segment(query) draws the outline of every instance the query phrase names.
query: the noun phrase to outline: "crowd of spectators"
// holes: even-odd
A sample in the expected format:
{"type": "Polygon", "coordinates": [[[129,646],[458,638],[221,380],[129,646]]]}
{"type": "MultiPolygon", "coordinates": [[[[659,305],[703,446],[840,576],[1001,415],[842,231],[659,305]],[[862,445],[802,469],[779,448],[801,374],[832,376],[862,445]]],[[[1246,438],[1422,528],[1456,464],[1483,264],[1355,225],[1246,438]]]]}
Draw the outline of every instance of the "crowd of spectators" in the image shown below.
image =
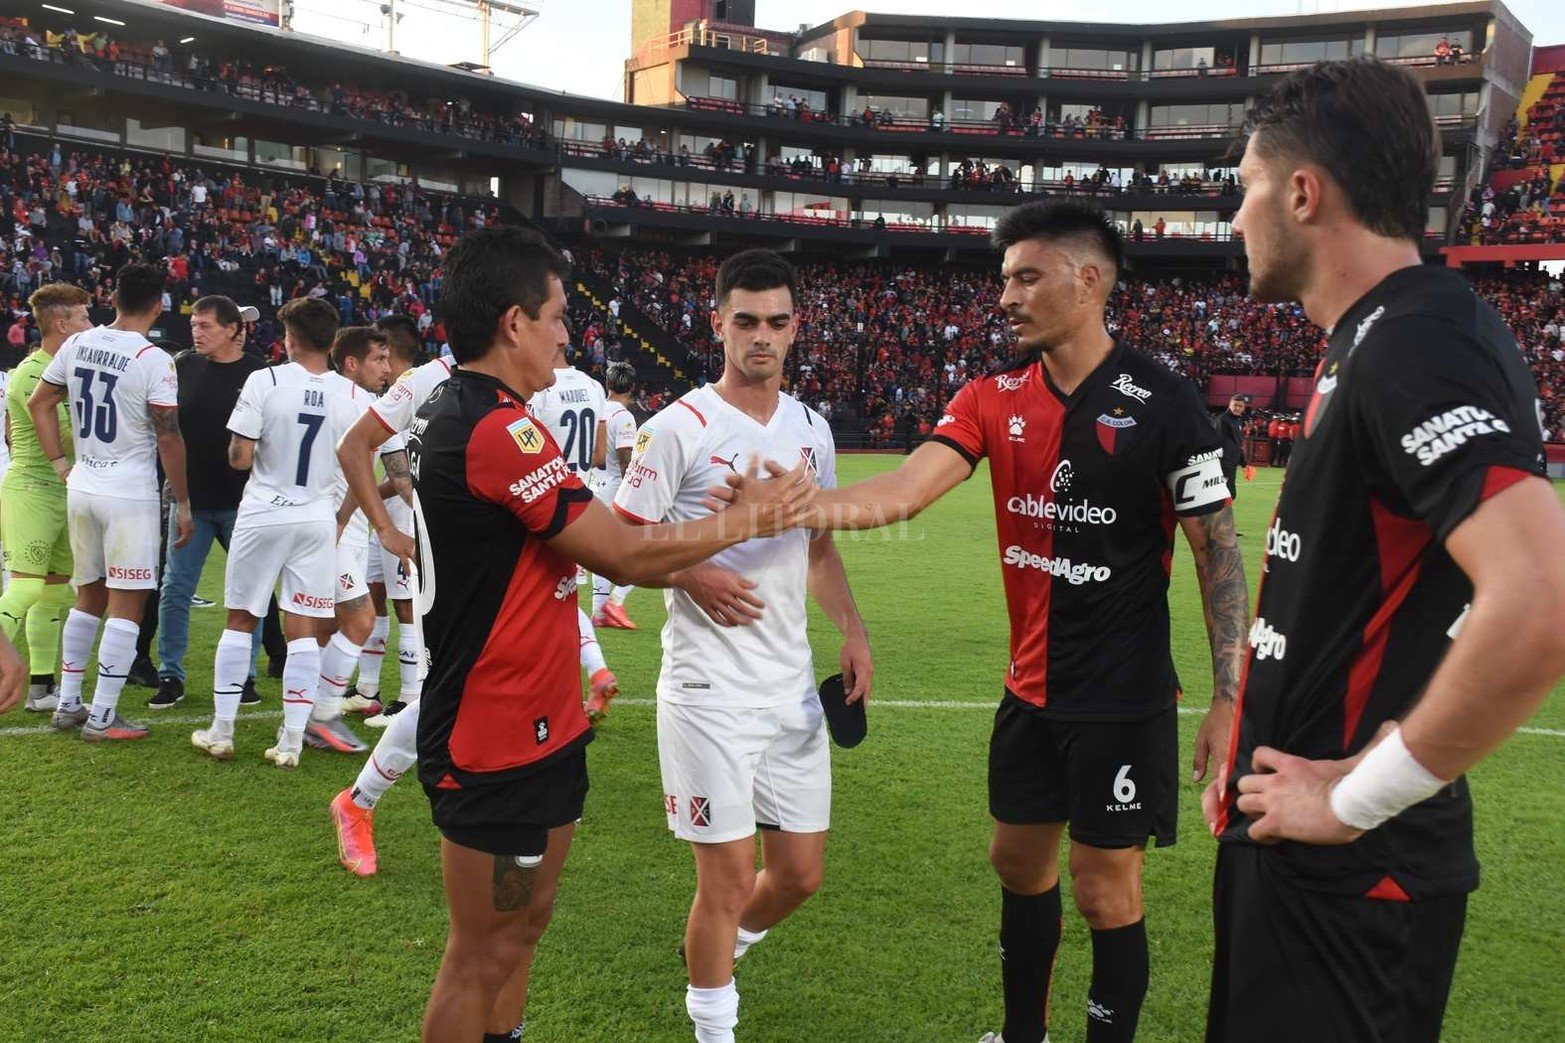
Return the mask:
{"type": "MultiPolygon", "coordinates": [[[[159,263],[169,272],[165,311],[182,314],[204,293],[223,292],[260,306],[267,317],[286,300],[304,296],[324,298],[338,308],[344,324],[362,324],[395,312],[414,318],[429,350],[437,350],[445,335],[433,310],[443,252],[462,232],[499,219],[493,204],[433,195],[416,185],[350,183],[338,177],[286,179],[183,166],[170,157],[63,151],[57,143],[45,153],[0,152],[0,323],[14,327],[29,293],[43,283],[63,279],[84,286],[99,307],[108,307],[115,273],[131,260],[159,263]]],[[[268,320],[253,331],[252,347],[281,358],[280,331],[268,320]]]]}
{"type": "Polygon", "coordinates": [[[235,59],[215,58],[194,47],[170,46],[164,41],[122,42],[106,32],[41,31],[18,18],[0,18],[0,52],[70,65],[89,66],[103,72],[231,95],[264,104],[335,114],[361,120],[520,147],[540,145],[546,138],[527,113],[519,111],[485,111],[466,98],[417,98],[402,90],[373,88],[334,81],[301,79],[282,66],[235,59]]]}
{"type": "Polygon", "coordinates": [[[1531,107],[1525,127],[1514,117],[1507,125],[1490,157],[1489,166],[1481,183],[1474,187],[1458,219],[1456,241],[1483,245],[1556,243],[1565,241],[1565,177],[1554,179],[1553,166],[1565,162],[1565,74],[1555,74],[1546,95],[1531,107]]]}

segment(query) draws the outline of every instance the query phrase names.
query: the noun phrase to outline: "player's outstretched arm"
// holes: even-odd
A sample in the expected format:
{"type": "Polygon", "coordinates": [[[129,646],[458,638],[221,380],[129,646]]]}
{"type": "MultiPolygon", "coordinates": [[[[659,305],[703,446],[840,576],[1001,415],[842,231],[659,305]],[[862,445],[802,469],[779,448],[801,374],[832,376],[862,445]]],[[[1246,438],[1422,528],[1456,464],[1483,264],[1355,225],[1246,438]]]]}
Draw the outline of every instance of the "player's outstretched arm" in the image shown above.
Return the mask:
{"type": "MultiPolygon", "coordinates": [[[[974,466],[956,450],[941,442],[926,442],[905,459],[896,469],[851,485],[823,491],[815,499],[816,508],[799,526],[819,531],[868,529],[880,527],[912,518],[970,475],[974,466]]],[[[732,502],[732,490],[710,489],[709,506],[717,507],[732,502]]],[[[728,478],[730,487],[736,483],[738,476],[728,478]]]]}
{"type": "Polygon", "coordinates": [[[814,534],[810,542],[807,585],[811,595],[845,637],[839,658],[849,703],[869,699],[873,669],[873,662],[865,626],[856,604],[841,556],[830,532],[814,534]]]}
{"type": "Polygon", "coordinates": [[[1370,751],[1349,761],[1309,761],[1262,746],[1254,755],[1255,774],[1241,778],[1239,808],[1253,819],[1249,835],[1260,842],[1287,839],[1320,844],[1346,843],[1431,795],[1484,759],[1533,715],[1565,669],[1565,557],[1557,552],[1565,543],[1565,511],[1547,480],[1529,476],[1487,500],[1449,534],[1444,546],[1473,583],[1474,595],[1466,619],[1416,707],[1370,751]]]}
{"type": "Polygon", "coordinates": [[[148,403],[148,415],[155,434],[159,458],[175,502],[176,537],[172,545],[178,549],[187,546],[193,536],[194,528],[188,493],[186,466],[186,448],[179,425],[177,407],[148,403]]]}
{"type": "Polygon", "coordinates": [[[720,551],[753,538],[770,536],[798,526],[810,510],[818,491],[804,461],[786,473],[777,464],[766,464],[771,480],[762,480],[756,472],[740,477],[728,509],[698,520],[633,527],[622,522],[594,498],[579,516],[548,541],[553,548],[592,571],[621,584],[641,586],[668,586],[673,574],[701,562],[720,551]]]}
{"type": "Polygon", "coordinates": [[[70,470],[71,462],[64,453],[59,423],[57,408],[66,398],[66,388],[40,379],[28,401],[27,407],[33,421],[41,452],[63,480],[70,470]]]}
{"type": "Polygon", "coordinates": [[[1213,513],[1181,518],[1180,523],[1193,555],[1200,587],[1213,664],[1213,694],[1210,708],[1197,734],[1193,762],[1193,781],[1203,781],[1212,760],[1220,760],[1226,753],[1247,645],[1248,607],[1247,586],[1231,506],[1225,505],[1213,513]]]}

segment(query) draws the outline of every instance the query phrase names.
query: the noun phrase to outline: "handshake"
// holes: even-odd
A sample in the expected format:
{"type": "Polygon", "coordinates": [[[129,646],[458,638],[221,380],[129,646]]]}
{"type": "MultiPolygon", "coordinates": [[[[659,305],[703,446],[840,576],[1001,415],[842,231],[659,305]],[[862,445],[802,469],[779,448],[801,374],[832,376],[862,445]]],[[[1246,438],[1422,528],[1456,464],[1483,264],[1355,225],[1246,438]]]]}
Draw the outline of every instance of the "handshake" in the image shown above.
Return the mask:
{"type": "Polygon", "coordinates": [[[744,471],[730,474],[724,484],[708,488],[703,505],[715,513],[723,512],[747,527],[749,538],[769,537],[796,527],[808,527],[820,512],[816,500],[820,490],[808,461],[802,460],[791,471],[772,461],[761,462],[753,456],[744,471]]]}

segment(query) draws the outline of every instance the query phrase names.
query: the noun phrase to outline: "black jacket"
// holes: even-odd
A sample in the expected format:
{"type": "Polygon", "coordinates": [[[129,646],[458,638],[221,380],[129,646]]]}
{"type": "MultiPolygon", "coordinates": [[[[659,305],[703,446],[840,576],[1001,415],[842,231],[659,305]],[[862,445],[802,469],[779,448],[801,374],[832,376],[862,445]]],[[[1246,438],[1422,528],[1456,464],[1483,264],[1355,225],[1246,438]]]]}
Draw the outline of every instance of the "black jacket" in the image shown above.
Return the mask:
{"type": "Polygon", "coordinates": [[[1242,418],[1234,416],[1230,411],[1226,410],[1217,417],[1216,424],[1221,441],[1223,456],[1223,467],[1227,470],[1233,470],[1247,465],[1244,449],[1244,422],[1242,418]]]}

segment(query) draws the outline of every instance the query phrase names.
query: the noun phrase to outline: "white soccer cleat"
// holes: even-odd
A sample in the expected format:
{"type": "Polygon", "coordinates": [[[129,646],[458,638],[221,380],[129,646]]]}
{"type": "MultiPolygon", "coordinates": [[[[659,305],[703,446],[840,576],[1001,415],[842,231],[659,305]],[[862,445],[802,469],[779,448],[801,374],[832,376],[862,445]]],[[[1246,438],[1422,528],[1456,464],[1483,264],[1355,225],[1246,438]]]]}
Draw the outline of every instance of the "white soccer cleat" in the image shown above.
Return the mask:
{"type": "Polygon", "coordinates": [[[58,708],[58,697],[56,687],[51,685],[31,685],[25,703],[25,710],[29,712],[46,713],[51,713],[58,708]]]}
{"type": "Polygon", "coordinates": [[[233,759],[234,754],[234,745],[231,738],[222,738],[215,736],[212,729],[199,729],[191,733],[191,742],[194,747],[208,754],[215,760],[224,761],[233,759]]]}
{"type": "Polygon", "coordinates": [[[297,767],[299,760],[299,750],[286,750],[279,746],[275,746],[264,750],[264,758],[279,768],[290,768],[297,767]]]}

